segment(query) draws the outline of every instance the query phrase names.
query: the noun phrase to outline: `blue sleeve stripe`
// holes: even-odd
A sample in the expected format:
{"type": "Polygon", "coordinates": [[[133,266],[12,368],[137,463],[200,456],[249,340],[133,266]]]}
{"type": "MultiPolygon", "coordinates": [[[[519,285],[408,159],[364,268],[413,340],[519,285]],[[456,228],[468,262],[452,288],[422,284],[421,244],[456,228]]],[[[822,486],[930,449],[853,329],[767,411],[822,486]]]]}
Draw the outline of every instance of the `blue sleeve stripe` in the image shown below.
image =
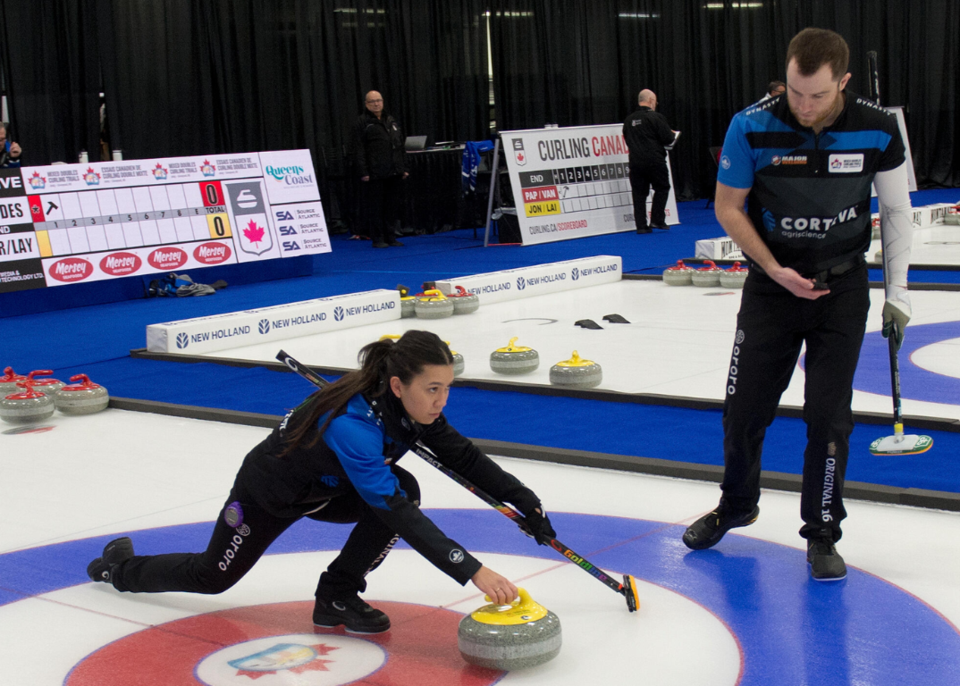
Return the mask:
{"type": "Polygon", "coordinates": [[[825,147],[829,150],[864,150],[875,149],[885,151],[893,136],[881,130],[868,130],[866,131],[842,132],[831,132],[830,136],[835,140],[825,147]]]}

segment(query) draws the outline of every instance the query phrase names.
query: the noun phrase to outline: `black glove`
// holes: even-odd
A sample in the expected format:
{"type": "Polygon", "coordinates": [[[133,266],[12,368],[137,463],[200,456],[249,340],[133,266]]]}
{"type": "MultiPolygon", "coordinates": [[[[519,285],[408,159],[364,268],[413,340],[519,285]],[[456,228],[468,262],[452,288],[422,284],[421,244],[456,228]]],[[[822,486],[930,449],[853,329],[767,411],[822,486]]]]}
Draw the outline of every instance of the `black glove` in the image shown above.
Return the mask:
{"type": "Polygon", "coordinates": [[[550,541],[556,538],[556,534],[544,509],[541,506],[525,514],[525,520],[530,532],[524,531],[524,533],[533,538],[540,545],[549,545],[550,541]]]}

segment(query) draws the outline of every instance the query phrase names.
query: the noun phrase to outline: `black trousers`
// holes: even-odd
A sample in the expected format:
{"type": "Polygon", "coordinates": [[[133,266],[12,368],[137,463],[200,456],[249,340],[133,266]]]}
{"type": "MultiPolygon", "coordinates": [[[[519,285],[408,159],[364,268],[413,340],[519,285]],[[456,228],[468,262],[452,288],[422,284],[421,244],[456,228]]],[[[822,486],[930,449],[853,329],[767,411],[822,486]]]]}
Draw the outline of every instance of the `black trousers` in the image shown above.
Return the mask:
{"type": "Polygon", "coordinates": [[[805,538],[827,538],[837,541],[841,536],[840,521],[846,517],[842,496],[853,421],[851,408],[853,380],[863,338],[869,304],[867,269],[862,265],[828,282],[831,293],[812,302],[794,296],[765,276],[752,270],[744,289],[729,370],[723,415],[725,472],[722,484],[724,506],[739,512],[751,511],[760,498],[761,453],[766,429],[772,423],[780,398],[789,383],[804,341],[807,347],[805,363],[804,419],[808,427],[802,481],[801,514],[804,524],[799,533],[805,538]]]}
{"type": "Polygon", "coordinates": [[[396,238],[394,227],[400,218],[400,209],[401,177],[396,175],[384,178],[376,178],[372,177],[366,182],[361,181],[361,198],[364,203],[363,212],[368,233],[373,242],[393,242],[396,238]]]}
{"type": "MultiPolygon", "coordinates": [[[[221,593],[231,587],[250,570],[276,538],[302,517],[280,518],[273,516],[247,497],[240,485],[235,484],[224,506],[239,500],[243,510],[243,523],[237,528],[230,527],[225,521],[221,510],[206,550],[201,553],[175,553],[150,556],[135,556],[121,563],[113,579],[113,584],[119,591],[140,592],[156,592],[179,591],[209,594],[221,593]]],[[[316,594],[328,600],[349,597],[366,589],[365,576],[380,565],[398,540],[398,535],[382,522],[374,510],[353,490],[347,494],[333,498],[325,508],[306,516],[312,519],[335,523],[357,522],[340,553],[320,577],[316,594]]],[[[394,465],[393,469],[409,499],[419,502],[420,492],[415,476],[394,465]]]]}
{"type": "Polygon", "coordinates": [[[629,175],[631,184],[636,228],[641,231],[648,228],[646,209],[646,200],[652,186],[654,193],[651,210],[650,225],[664,226],[666,222],[665,211],[670,189],[669,173],[665,162],[641,165],[630,164],[629,175]]]}

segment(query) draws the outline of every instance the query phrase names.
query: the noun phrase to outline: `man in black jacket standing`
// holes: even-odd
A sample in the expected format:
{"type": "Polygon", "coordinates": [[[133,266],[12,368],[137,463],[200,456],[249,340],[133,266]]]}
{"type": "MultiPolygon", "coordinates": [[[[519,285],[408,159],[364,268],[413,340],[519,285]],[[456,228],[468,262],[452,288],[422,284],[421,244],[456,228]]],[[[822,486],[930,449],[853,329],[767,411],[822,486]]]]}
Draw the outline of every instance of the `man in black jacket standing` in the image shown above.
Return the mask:
{"type": "Polygon", "coordinates": [[[629,150],[629,166],[637,233],[650,233],[653,228],[667,230],[665,212],[670,186],[669,174],[666,159],[666,148],[672,147],[678,134],[671,130],[664,116],[656,112],[657,98],[653,91],[644,88],[638,95],[638,109],[624,121],[623,134],[629,150]],[[654,191],[649,227],[647,223],[646,201],[651,185],[654,191]]]}
{"type": "Polygon", "coordinates": [[[396,119],[385,112],[383,98],[378,91],[369,91],[365,98],[365,110],[358,119],[355,158],[362,184],[361,197],[364,201],[366,220],[374,248],[384,248],[390,246],[401,246],[394,233],[394,224],[399,218],[400,182],[408,177],[405,162],[405,137],[396,119]]]}

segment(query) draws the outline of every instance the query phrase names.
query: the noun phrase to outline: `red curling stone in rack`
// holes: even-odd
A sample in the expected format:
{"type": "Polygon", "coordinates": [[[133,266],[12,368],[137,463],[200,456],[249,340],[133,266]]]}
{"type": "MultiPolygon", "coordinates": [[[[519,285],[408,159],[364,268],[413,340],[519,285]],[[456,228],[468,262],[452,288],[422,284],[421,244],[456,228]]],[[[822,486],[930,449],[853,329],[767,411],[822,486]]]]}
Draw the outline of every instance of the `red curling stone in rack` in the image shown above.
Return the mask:
{"type": "Polygon", "coordinates": [[[4,370],[3,376],[0,376],[0,398],[7,395],[20,392],[20,389],[17,384],[27,379],[27,377],[16,373],[13,368],[8,366],[4,370]]]}
{"type": "Polygon", "coordinates": [[[21,388],[21,392],[7,395],[0,403],[0,419],[6,422],[14,424],[28,424],[41,421],[52,416],[55,409],[54,399],[45,393],[33,390],[33,384],[29,379],[18,383],[21,388]]]}
{"type": "Polygon", "coordinates": [[[106,409],[109,403],[109,395],[106,388],[90,381],[86,374],[79,374],[70,378],[70,382],[80,382],[65,386],[56,392],[55,399],[57,409],[64,414],[71,415],[82,415],[95,413],[106,409]]]}

